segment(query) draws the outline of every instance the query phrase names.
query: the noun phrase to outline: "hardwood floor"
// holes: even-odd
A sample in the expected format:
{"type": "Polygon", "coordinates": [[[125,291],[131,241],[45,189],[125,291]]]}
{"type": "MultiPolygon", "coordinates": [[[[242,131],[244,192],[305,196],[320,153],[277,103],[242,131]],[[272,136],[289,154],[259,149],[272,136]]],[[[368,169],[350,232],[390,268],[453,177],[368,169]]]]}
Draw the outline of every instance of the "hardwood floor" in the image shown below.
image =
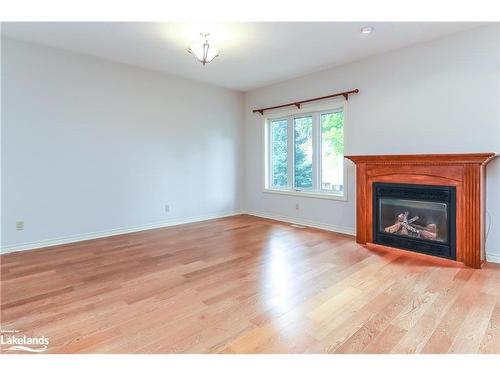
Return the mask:
{"type": "Polygon", "coordinates": [[[1,256],[1,329],[18,329],[20,335],[49,337],[48,353],[500,353],[500,265],[488,264],[481,270],[460,267],[454,262],[427,259],[421,256],[395,251],[371,251],[356,244],[353,237],[315,229],[297,229],[285,223],[243,215],[233,217],[123,235],[1,256]]]}

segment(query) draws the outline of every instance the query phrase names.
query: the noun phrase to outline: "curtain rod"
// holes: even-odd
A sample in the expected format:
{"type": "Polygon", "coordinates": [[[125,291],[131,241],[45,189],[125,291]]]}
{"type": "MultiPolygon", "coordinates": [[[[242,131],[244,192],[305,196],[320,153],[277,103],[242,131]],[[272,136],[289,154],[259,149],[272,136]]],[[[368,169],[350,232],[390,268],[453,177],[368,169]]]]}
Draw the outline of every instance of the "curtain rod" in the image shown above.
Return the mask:
{"type": "Polygon", "coordinates": [[[344,96],[345,100],[348,100],[348,95],[353,94],[359,93],[359,89],[353,89],[355,90],[346,91],[329,95],[300,101],[285,104],[276,106],[258,109],[253,110],[253,113],[260,113],[262,116],[264,113],[264,111],[269,110],[295,105],[298,108],[300,108],[301,104],[335,97],[340,96],[344,96]]]}

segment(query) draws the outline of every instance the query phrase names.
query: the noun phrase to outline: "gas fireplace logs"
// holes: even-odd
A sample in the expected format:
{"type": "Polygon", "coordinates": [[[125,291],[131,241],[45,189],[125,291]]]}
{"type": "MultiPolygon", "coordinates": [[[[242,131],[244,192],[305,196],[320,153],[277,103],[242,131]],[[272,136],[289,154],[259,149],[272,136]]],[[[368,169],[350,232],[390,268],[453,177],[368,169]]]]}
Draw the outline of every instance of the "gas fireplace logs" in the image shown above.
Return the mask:
{"type": "Polygon", "coordinates": [[[426,227],[415,224],[415,222],[419,219],[418,215],[408,220],[409,211],[398,214],[395,224],[387,227],[384,230],[389,233],[409,236],[426,239],[435,240],[437,237],[437,229],[436,224],[428,224],[426,227]]]}

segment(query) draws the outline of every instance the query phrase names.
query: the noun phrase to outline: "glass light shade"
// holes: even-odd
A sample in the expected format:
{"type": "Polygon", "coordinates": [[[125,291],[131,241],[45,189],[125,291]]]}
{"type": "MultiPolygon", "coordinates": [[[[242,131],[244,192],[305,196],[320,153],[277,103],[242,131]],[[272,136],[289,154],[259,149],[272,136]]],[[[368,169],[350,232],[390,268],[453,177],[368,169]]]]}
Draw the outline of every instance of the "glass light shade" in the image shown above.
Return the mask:
{"type": "Polygon", "coordinates": [[[215,47],[205,42],[204,44],[198,45],[193,45],[187,50],[198,60],[204,65],[207,63],[211,62],[214,58],[218,56],[219,50],[215,47]]]}

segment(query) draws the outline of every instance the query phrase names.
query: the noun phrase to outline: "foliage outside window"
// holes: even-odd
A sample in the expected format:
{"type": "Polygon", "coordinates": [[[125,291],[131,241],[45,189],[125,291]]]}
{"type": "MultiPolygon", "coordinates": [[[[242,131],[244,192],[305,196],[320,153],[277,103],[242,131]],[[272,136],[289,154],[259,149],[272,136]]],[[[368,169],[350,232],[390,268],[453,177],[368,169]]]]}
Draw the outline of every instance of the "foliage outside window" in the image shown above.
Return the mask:
{"type": "Polygon", "coordinates": [[[287,120],[279,120],[271,122],[271,142],[272,152],[271,150],[272,160],[271,164],[272,172],[272,185],[275,187],[286,187],[288,184],[288,165],[287,160],[288,156],[287,143],[287,120]]]}
{"type": "Polygon", "coordinates": [[[309,189],[313,187],[312,164],[313,163],[312,158],[313,147],[312,143],[313,137],[312,116],[306,116],[308,117],[294,118],[294,151],[294,187],[301,189],[309,189]]]}
{"type": "Polygon", "coordinates": [[[325,193],[340,196],[344,196],[344,167],[343,163],[344,147],[344,115],[343,108],[334,110],[318,112],[268,120],[268,146],[269,154],[268,166],[269,174],[267,189],[286,191],[303,191],[311,193],[325,193]]]}

